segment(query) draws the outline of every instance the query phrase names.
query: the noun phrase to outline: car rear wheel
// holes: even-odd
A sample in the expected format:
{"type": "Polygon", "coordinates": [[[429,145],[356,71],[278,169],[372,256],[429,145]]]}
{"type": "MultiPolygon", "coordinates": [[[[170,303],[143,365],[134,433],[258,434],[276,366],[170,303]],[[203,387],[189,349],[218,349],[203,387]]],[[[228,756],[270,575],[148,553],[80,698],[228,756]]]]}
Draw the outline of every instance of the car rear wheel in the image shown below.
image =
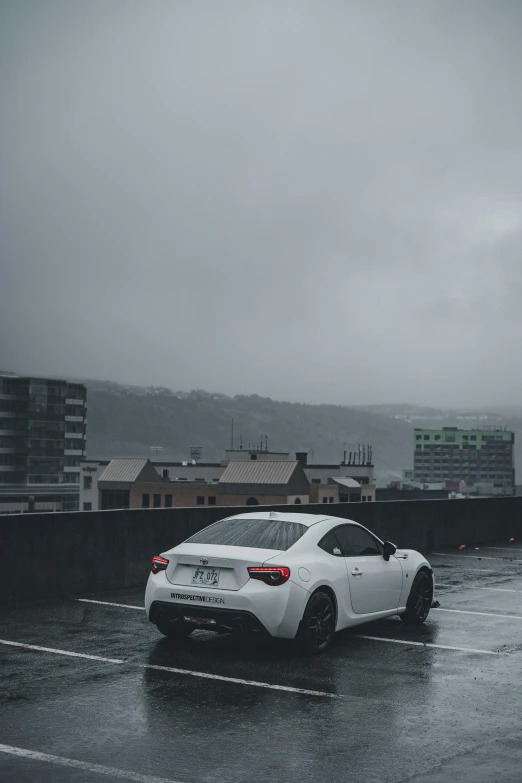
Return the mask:
{"type": "Polygon", "coordinates": [[[306,607],[297,637],[298,644],[304,651],[310,654],[318,654],[327,649],[331,642],[335,631],[335,612],[332,600],[329,594],[320,590],[311,596],[306,607]]]}
{"type": "Polygon", "coordinates": [[[192,625],[181,620],[173,620],[171,621],[163,619],[158,619],[156,622],[156,626],[162,635],[170,639],[182,640],[188,638],[194,629],[192,625]]]}
{"type": "Polygon", "coordinates": [[[401,615],[401,619],[405,624],[412,625],[418,625],[424,623],[429,614],[433,598],[433,584],[431,576],[425,571],[420,571],[415,577],[406,606],[406,611],[401,615]]]}

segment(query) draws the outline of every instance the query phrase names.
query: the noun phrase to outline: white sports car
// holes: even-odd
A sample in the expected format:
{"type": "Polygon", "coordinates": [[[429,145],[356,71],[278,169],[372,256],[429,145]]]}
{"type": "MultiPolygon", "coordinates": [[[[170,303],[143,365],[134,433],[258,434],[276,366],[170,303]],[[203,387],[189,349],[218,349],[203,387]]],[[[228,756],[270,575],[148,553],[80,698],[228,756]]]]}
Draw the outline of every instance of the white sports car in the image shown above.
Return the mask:
{"type": "Polygon", "coordinates": [[[408,624],[422,624],[435,604],[433,570],[424,556],[413,550],[398,550],[391,542],[383,542],[358,523],[332,516],[261,511],[241,514],[221,520],[200,531],[183,543],[153,558],[145,599],[146,615],[166,637],[186,637],[198,626],[222,633],[260,631],[275,637],[297,639],[308,652],[320,652],[328,647],[336,630],[397,614],[408,624]]]}

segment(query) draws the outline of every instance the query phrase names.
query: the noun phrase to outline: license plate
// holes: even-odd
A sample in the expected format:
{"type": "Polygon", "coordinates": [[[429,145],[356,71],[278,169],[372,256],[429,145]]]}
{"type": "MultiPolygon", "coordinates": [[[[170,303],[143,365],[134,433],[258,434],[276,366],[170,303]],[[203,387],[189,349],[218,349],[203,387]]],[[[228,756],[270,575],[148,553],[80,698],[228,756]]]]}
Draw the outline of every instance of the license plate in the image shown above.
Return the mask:
{"type": "Polygon", "coordinates": [[[192,577],[192,584],[200,586],[217,587],[219,582],[219,569],[213,568],[208,568],[198,567],[194,569],[192,577]]]}

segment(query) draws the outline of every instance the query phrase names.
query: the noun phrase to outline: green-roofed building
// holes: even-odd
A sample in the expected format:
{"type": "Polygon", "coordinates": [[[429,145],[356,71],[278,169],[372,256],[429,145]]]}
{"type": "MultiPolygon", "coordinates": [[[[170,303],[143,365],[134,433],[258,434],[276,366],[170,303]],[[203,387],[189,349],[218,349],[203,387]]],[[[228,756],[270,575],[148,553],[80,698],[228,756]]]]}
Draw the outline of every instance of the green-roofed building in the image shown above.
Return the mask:
{"type": "Polygon", "coordinates": [[[443,483],[452,489],[463,483],[468,486],[487,485],[504,494],[513,494],[515,489],[514,450],[514,432],[494,427],[484,427],[470,430],[460,429],[456,427],[445,427],[439,430],[431,429],[414,429],[414,467],[415,481],[424,484],[438,484],[443,483]]]}

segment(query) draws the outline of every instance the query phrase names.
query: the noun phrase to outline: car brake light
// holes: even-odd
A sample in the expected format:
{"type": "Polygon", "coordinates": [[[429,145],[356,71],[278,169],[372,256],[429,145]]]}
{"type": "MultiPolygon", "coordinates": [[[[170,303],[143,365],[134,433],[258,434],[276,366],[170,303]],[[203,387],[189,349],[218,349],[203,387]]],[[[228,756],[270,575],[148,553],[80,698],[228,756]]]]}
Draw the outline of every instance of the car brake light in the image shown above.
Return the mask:
{"type": "Polygon", "coordinates": [[[248,571],[251,578],[263,581],[265,584],[276,586],[284,584],[290,578],[290,571],[289,567],[271,566],[269,567],[249,567],[248,571]]]}
{"type": "Polygon", "coordinates": [[[166,569],[169,563],[169,560],[160,556],[153,556],[151,564],[151,570],[153,574],[157,574],[157,573],[166,569]]]}

